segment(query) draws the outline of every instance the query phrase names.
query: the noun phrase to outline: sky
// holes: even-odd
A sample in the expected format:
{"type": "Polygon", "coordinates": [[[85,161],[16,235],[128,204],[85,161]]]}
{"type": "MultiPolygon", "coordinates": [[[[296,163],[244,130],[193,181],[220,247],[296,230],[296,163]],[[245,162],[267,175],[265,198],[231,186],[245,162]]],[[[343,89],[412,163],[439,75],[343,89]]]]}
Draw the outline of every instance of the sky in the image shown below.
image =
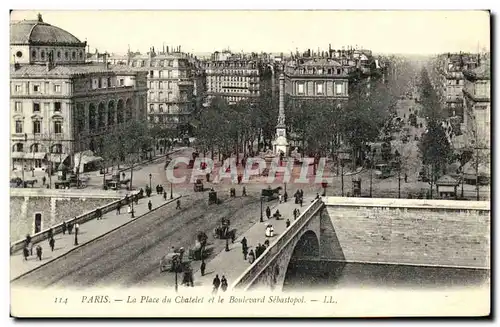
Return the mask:
{"type": "Polygon", "coordinates": [[[159,51],[163,45],[180,46],[182,51],[195,53],[210,52],[227,48],[233,51],[278,52],[303,51],[308,48],[327,50],[330,43],[334,49],[346,46],[358,46],[379,53],[429,54],[451,52],[474,52],[490,49],[490,19],[488,11],[124,11],[13,11],[10,20],[36,19],[38,12],[42,14],[44,21],[68,31],[82,41],[87,41],[92,52],[97,48],[100,52],[125,53],[129,45],[132,51],[147,52],[152,45],[159,51]]]}

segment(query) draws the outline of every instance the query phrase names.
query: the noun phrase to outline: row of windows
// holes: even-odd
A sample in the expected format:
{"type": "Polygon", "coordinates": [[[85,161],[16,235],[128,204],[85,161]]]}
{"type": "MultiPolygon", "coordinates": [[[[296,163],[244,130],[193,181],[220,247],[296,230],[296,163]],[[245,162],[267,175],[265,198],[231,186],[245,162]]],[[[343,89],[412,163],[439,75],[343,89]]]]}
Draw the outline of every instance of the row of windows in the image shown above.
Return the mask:
{"type": "MultiPolygon", "coordinates": [[[[325,94],[325,90],[324,83],[315,83],[315,94],[318,95],[323,95],[325,94]]],[[[305,83],[298,82],[296,85],[297,85],[297,94],[300,95],[304,95],[305,93],[305,83]]],[[[335,83],[335,94],[338,95],[342,95],[343,93],[343,88],[344,90],[343,84],[337,83],[335,83]]]]}
{"type": "MultiPolygon", "coordinates": [[[[37,113],[41,111],[41,104],[38,102],[33,102],[33,113],[37,113]]],[[[15,112],[22,112],[23,108],[23,103],[21,102],[15,102],[15,112]]],[[[62,107],[62,103],[60,102],[54,102],[54,111],[57,112],[61,112],[62,107]]],[[[44,110],[49,112],[50,108],[50,104],[52,103],[46,102],[44,104],[44,110]]]]}
{"type": "Polygon", "coordinates": [[[219,82],[217,83],[207,83],[207,87],[213,86],[214,87],[226,87],[230,86],[235,87],[248,87],[249,85],[248,83],[242,82],[234,82],[236,83],[230,82],[219,82]]]}
{"type": "Polygon", "coordinates": [[[157,71],[151,70],[149,72],[149,77],[152,78],[185,78],[189,76],[189,75],[186,71],[182,70],[179,70],[178,73],[178,77],[172,75],[174,75],[172,70],[167,70],[165,75],[165,71],[161,70],[155,70],[157,71]]]}
{"type": "MultiPolygon", "coordinates": [[[[40,59],[43,60],[47,59],[49,55],[49,50],[41,50],[39,53],[40,59]]],[[[35,49],[32,52],[32,59],[34,60],[38,59],[38,53],[35,49]]],[[[64,59],[69,61],[70,57],[70,52],[65,50],[64,55],[64,59]]],[[[71,55],[71,59],[76,61],[77,57],[77,52],[72,50],[71,55]]],[[[62,52],[57,50],[56,54],[56,58],[60,60],[61,58],[62,60],[62,52]]],[[[83,52],[81,49],[78,53],[79,60],[83,60],[83,52]]],[[[16,54],[19,58],[20,57],[19,52],[16,54]]],[[[22,52],[21,55],[22,57],[22,52]]]]}
{"type": "MultiPolygon", "coordinates": [[[[34,134],[38,134],[42,133],[41,121],[39,120],[36,120],[32,121],[32,130],[34,134]]],[[[58,120],[53,122],[53,128],[52,132],[56,134],[63,134],[62,127],[63,122],[58,120]]],[[[24,124],[22,120],[16,120],[15,123],[15,133],[19,134],[24,132],[23,131],[23,126],[24,124]]]]}
{"type": "MultiPolygon", "coordinates": [[[[326,75],[324,74],[331,75],[336,75],[345,74],[346,72],[347,71],[343,68],[330,68],[326,69],[320,68],[311,68],[313,69],[300,68],[298,71],[299,74],[305,74],[322,75],[326,75]]],[[[292,74],[296,72],[294,68],[291,68],[287,70],[292,74]]]]}
{"type": "MultiPolygon", "coordinates": [[[[62,144],[55,144],[50,147],[50,152],[53,153],[57,154],[59,153],[63,153],[63,148],[62,144]]],[[[44,148],[41,144],[37,143],[34,143],[30,148],[31,152],[43,152],[41,151],[45,149],[44,148]]],[[[24,144],[22,143],[15,143],[12,149],[13,152],[24,152],[24,144]]]]}
{"type": "Polygon", "coordinates": [[[160,89],[164,89],[165,87],[168,89],[172,89],[172,82],[170,81],[162,82],[164,81],[154,82],[150,81],[149,84],[149,89],[157,88],[160,89]],[[156,86],[158,87],[155,87],[156,86]]]}
{"type": "Polygon", "coordinates": [[[212,87],[208,88],[208,91],[212,92],[216,92],[233,93],[250,93],[252,92],[247,89],[229,89],[218,87],[212,87]]]}
{"type": "Polygon", "coordinates": [[[148,121],[156,123],[178,123],[179,121],[179,117],[175,116],[174,117],[170,116],[156,115],[149,115],[147,119],[148,119],[148,121]]]}
{"type": "MultiPolygon", "coordinates": [[[[173,67],[173,60],[155,60],[152,62],[152,66],[155,67],[173,67]]],[[[144,60],[135,60],[133,61],[132,62],[132,66],[135,67],[145,67],[146,61],[144,60]]]]}
{"type": "MultiPolygon", "coordinates": [[[[32,91],[35,93],[41,92],[41,84],[32,84],[32,91]]],[[[60,84],[54,84],[53,87],[53,92],[56,93],[61,93],[61,91],[62,89],[60,84]]],[[[22,85],[20,84],[16,84],[15,87],[15,92],[17,93],[21,93],[22,91],[22,85]]],[[[48,94],[49,88],[49,82],[45,82],[45,90],[48,94]]]]}
{"type": "Polygon", "coordinates": [[[231,76],[213,76],[207,80],[210,82],[210,80],[221,81],[225,81],[244,82],[250,82],[252,81],[255,82],[259,81],[252,77],[251,77],[231,76]]]}
{"type": "MultiPolygon", "coordinates": [[[[93,79],[92,87],[93,89],[97,89],[109,87],[112,87],[112,79],[109,77],[105,78],[97,78],[93,79]],[[106,83],[103,82],[106,81],[106,83]]],[[[120,78],[118,81],[118,85],[120,86],[124,86],[125,82],[123,78],[120,78]]]]}
{"type": "MultiPolygon", "coordinates": [[[[158,112],[162,113],[164,112],[164,108],[166,108],[166,113],[170,114],[171,109],[171,105],[167,104],[166,105],[162,104],[159,104],[158,107],[158,112]]],[[[149,108],[150,113],[154,113],[155,111],[155,104],[150,104],[150,110],[149,108]]]]}

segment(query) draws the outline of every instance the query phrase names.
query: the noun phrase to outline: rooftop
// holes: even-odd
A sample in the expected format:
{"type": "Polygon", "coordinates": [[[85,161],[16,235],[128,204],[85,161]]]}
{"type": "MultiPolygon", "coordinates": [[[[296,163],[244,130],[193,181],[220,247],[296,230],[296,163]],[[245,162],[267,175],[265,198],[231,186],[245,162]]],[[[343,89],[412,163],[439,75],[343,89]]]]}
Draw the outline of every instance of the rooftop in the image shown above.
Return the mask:
{"type": "Polygon", "coordinates": [[[79,46],[86,46],[80,40],[70,33],[58,27],[50,25],[50,24],[43,22],[41,14],[37,20],[24,20],[10,23],[10,44],[45,44],[49,45],[66,44],[73,44],[79,46]]]}
{"type": "Polygon", "coordinates": [[[103,63],[98,65],[94,64],[81,64],[79,65],[57,65],[52,68],[49,71],[45,65],[21,65],[16,69],[14,65],[11,65],[10,70],[11,77],[39,77],[37,76],[46,77],[67,76],[96,73],[105,73],[134,74],[140,71],[125,65],[109,65],[107,70],[103,63]]]}

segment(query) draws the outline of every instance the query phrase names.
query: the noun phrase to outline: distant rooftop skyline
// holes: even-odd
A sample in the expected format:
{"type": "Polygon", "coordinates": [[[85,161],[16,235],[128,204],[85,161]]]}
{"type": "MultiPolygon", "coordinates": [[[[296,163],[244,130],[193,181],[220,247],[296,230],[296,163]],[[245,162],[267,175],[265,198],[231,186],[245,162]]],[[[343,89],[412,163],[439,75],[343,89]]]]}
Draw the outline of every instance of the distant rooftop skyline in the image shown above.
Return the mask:
{"type": "Polygon", "coordinates": [[[349,46],[370,49],[375,53],[420,54],[434,54],[450,52],[465,52],[490,51],[490,19],[488,11],[115,11],[33,11],[17,10],[11,12],[11,21],[27,19],[35,20],[39,12],[45,22],[64,29],[83,41],[87,41],[91,51],[97,48],[100,52],[125,53],[129,46],[132,51],[147,52],[153,45],[158,52],[162,50],[163,45],[171,47],[180,45],[183,52],[198,53],[210,53],[228,48],[234,52],[267,52],[288,54],[297,50],[301,52],[309,48],[314,51],[327,50],[330,43],[335,50],[349,46]]]}

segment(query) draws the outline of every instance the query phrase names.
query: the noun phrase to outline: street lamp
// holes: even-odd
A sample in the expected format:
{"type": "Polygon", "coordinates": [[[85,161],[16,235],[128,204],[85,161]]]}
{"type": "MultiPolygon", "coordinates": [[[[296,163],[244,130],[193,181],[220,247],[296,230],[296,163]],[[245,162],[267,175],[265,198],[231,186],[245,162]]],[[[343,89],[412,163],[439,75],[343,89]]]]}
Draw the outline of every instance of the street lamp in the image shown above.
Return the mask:
{"type": "Polygon", "coordinates": [[[374,151],[371,152],[371,153],[370,168],[370,197],[372,197],[372,193],[373,179],[373,165],[374,155],[374,151]]]}
{"type": "Polygon", "coordinates": [[[341,162],[341,194],[343,198],[344,195],[344,164],[345,163],[341,162]]]}
{"type": "Polygon", "coordinates": [[[171,181],[170,186],[171,186],[170,189],[170,199],[173,199],[173,184],[171,181]]]}
{"type": "Polygon", "coordinates": [[[227,252],[231,251],[229,249],[229,234],[228,236],[227,234],[226,239],[225,251],[227,252]]]}
{"type": "Polygon", "coordinates": [[[263,198],[261,195],[260,200],[260,222],[263,222],[263,198]]]}
{"type": "Polygon", "coordinates": [[[151,190],[152,188],[152,175],[150,172],[149,177],[149,186],[151,190]]]}
{"type": "Polygon", "coordinates": [[[173,259],[172,263],[172,267],[175,273],[175,292],[178,292],[178,273],[180,269],[181,264],[180,263],[178,255],[177,257],[176,255],[173,259]]]}
{"type": "Polygon", "coordinates": [[[75,247],[77,245],[79,245],[78,240],[78,229],[75,229],[75,236],[74,243],[75,247]]]}
{"type": "Polygon", "coordinates": [[[131,201],[130,199],[131,203],[131,218],[135,218],[134,211],[134,198],[132,197],[131,201]]]}

